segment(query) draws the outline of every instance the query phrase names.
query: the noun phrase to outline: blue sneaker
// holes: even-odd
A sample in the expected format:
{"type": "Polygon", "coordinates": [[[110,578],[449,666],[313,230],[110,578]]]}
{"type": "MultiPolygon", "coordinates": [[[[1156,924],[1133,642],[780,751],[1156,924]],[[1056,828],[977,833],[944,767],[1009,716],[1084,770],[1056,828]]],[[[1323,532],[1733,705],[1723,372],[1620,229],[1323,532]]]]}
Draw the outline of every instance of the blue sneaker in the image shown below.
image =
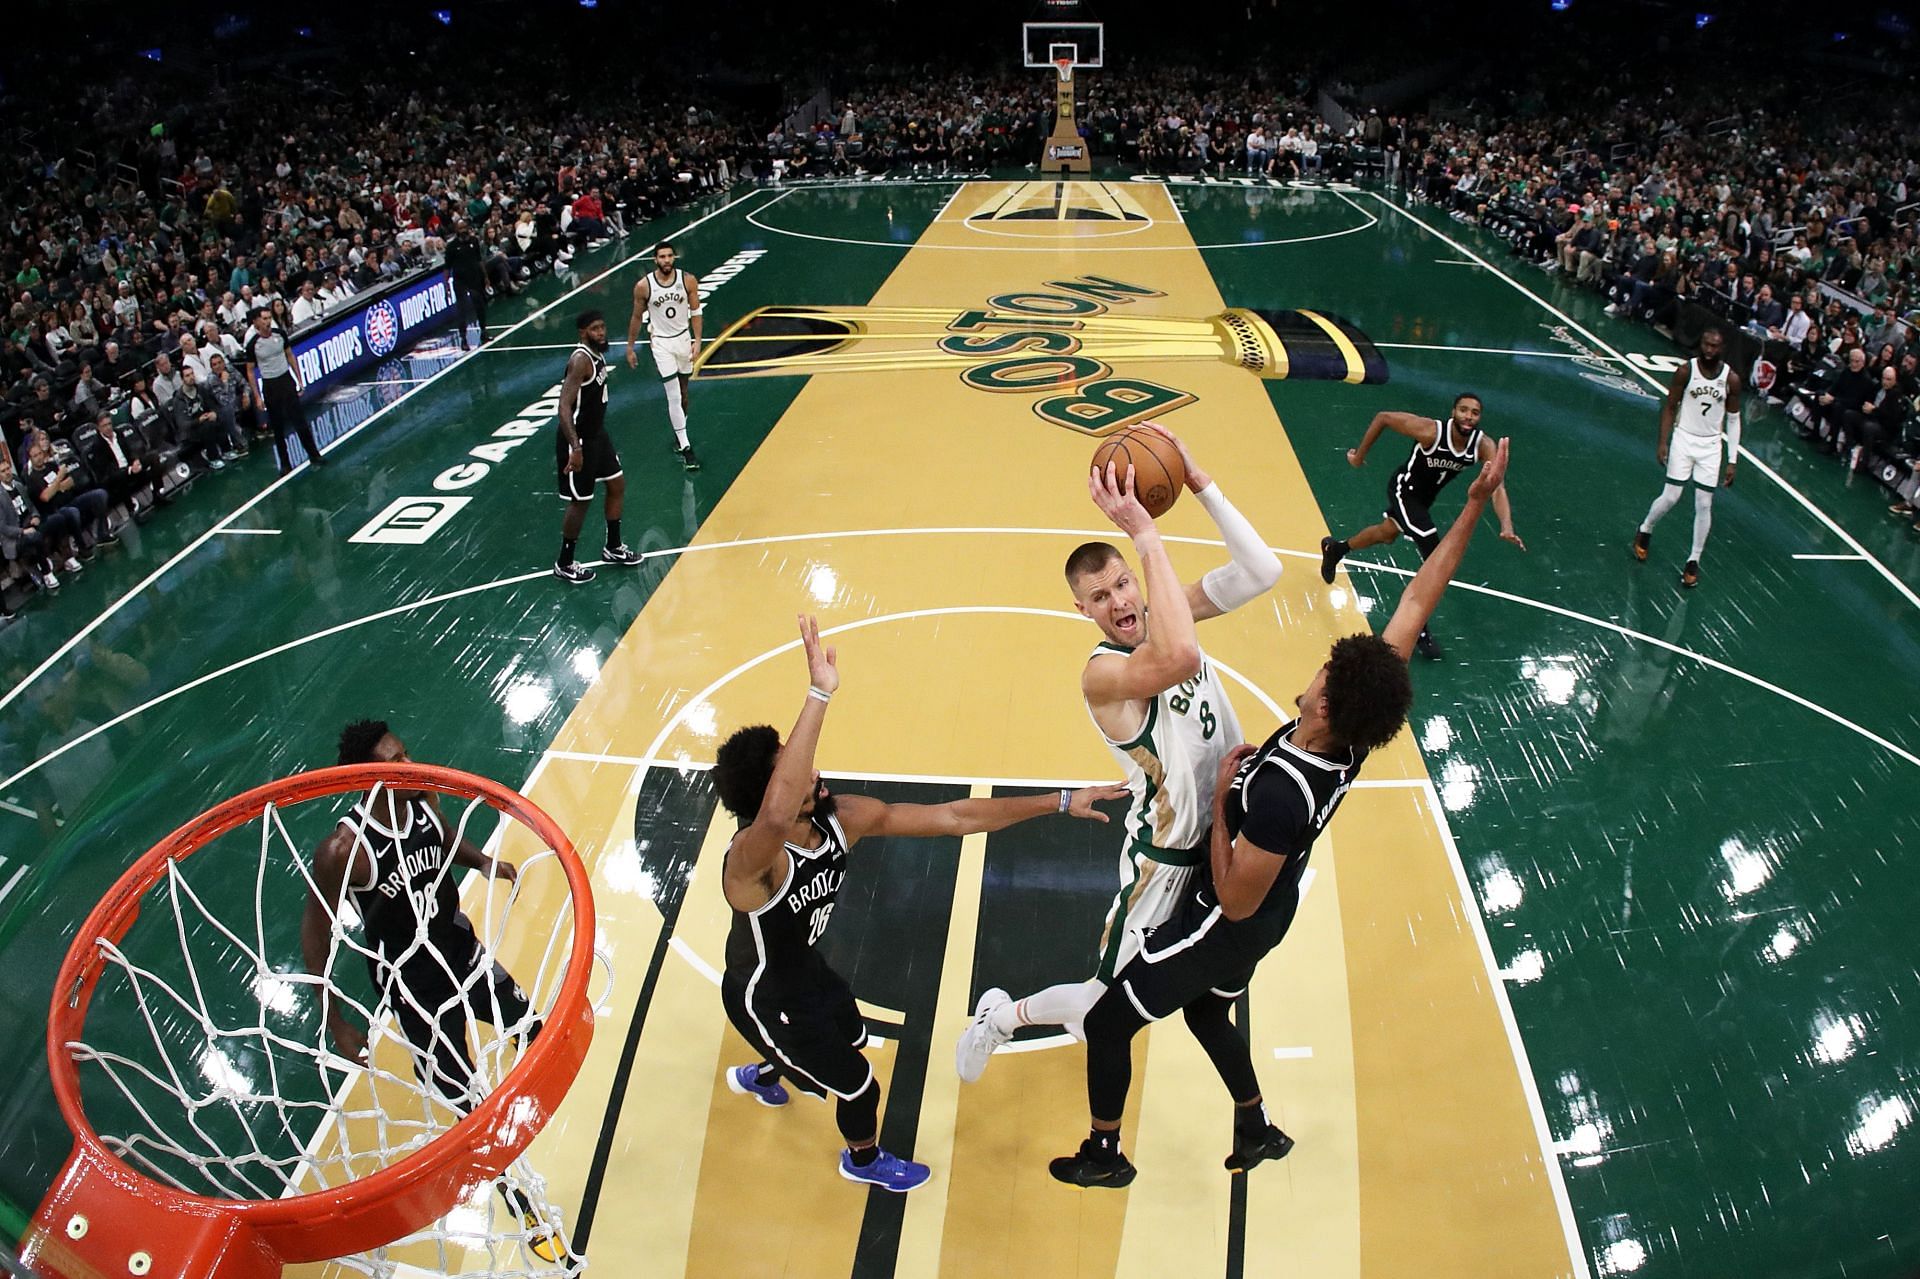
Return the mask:
{"type": "Polygon", "coordinates": [[[863,1167],[852,1163],[851,1152],[843,1148],[839,1163],[840,1175],[849,1181],[872,1185],[897,1193],[909,1191],[925,1183],[930,1177],[930,1168],[926,1165],[902,1159],[881,1149],[874,1162],[863,1167]]]}
{"type": "Polygon", "coordinates": [[[788,1091],[777,1081],[763,1085],[758,1082],[758,1066],[749,1064],[731,1068],[726,1073],[726,1081],[730,1091],[742,1095],[751,1095],[764,1106],[777,1107],[786,1105],[790,1098],[788,1091]]]}

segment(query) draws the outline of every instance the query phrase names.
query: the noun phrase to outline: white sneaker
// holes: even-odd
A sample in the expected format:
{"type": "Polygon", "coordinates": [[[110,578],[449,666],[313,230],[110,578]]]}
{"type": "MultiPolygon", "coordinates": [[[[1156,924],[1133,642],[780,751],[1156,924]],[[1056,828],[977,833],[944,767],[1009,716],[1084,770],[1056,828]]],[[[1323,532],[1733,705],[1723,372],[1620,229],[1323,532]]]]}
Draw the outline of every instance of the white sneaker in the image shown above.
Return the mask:
{"type": "Polygon", "coordinates": [[[993,1052],[1013,1038],[1010,1033],[999,1030],[993,1021],[992,1014],[1012,1001],[1007,991],[999,988],[991,988],[982,994],[977,1004],[974,1019],[960,1038],[956,1050],[956,1070],[962,1081],[972,1083],[981,1077],[993,1052]]]}
{"type": "Polygon", "coordinates": [[[44,589],[50,592],[59,590],[61,584],[56,574],[50,570],[40,574],[38,580],[44,589]]]}
{"type": "Polygon", "coordinates": [[[83,566],[79,559],[71,556],[66,559],[61,569],[71,575],[77,575],[82,571],[83,566]]]}

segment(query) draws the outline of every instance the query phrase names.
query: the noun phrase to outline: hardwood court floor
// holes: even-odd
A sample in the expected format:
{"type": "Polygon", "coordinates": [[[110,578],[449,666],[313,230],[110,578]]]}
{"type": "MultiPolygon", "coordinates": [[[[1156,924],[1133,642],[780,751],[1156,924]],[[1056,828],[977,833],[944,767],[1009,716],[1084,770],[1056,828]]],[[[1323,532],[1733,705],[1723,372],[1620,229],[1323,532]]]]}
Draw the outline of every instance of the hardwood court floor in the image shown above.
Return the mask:
{"type": "MultiPolygon", "coordinates": [[[[1616,1274],[1905,1275],[1920,1263],[1915,1197],[1912,894],[1920,569],[1913,543],[1770,418],[1748,425],[1754,458],[1719,502],[1703,588],[1679,592],[1687,511],[1660,526],[1653,564],[1634,565],[1626,545],[1659,480],[1651,458],[1662,342],[1504,258],[1467,230],[1363,191],[1011,180],[754,191],[674,237],[690,270],[739,265],[708,308],[708,333],[771,303],[968,309],[1092,276],[1133,287],[1126,315],[1206,317],[1228,305],[1338,313],[1381,345],[1392,383],[1261,382],[1222,363],[1117,361],[1111,373],[1191,401],[1164,411],[1288,565],[1274,596],[1201,629],[1252,738],[1269,732],[1340,633],[1383,622],[1416,558],[1408,547],[1359,556],[1330,589],[1315,574],[1318,537],[1374,521],[1399,448],[1388,439],[1358,474],[1342,458],[1379,408],[1442,413],[1459,389],[1485,396],[1488,429],[1515,438],[1511,488],[1525,555],[1483,531],[1436,623],[1447,660],[1417,665],[1413,723],[1341,809],[1294,931],[1253,985],[1247,1025],[1275,1116],[1301,1143],[1284,1164],[1228,1179],[1225,1099],[1205,1060],[1177,1024],[1143,1037],[1128,1133],[1142,1177],[1121,1195],[1058,1188],[1043,1167],[1085,1130],[1081,1049],[1039,1042],[962,1088],[951,1049],[979,990],[1054,982],[1086,967],[1112,865],[1114,830],[1047,818],[988,838],[863,844],[825,943],[866,1003],[887,1098],[882,1139],[933,1164],[935,1181],[907,1198],[858,1192],[834,1175],[831,1111],[804,1101],[770,1112],[725,1091],[720,1068],[744,1058],[713,986],[727,919],[714,875],[726,831],[700,767],[739,723],[791,723],[802,669],[787,646],[798,610],[837,628],[845,679],[819,757],[844,788],[921,801],[1111,775],[1075,693],[1092,630],[1073,616],[1058,565],[1099,524],[1079,478],[1092,441],[1035,413],[1059,384],[987,391],[961,381],[961,361],[872,372],[697,381],[693,425],[706,470],[679,472],[652,376],[616,366],[610,417],[629,475],[627,539],[654,558],[575,591],[548,578],[556,520],[546,412],[578,307],[605,306],[619,330],[640,261],[624,264],[409,394],[315,474],[302,474],[196,544],[237,499],[203,483],[184,513],[3,635],[0,954],[10,966],[0,1194],[31,1205],[65,1147],[47,1109],[39,1026],[66,933],[129,855],[221,794],[329,759],[339,724],[367,713],[391,719],[417,755],[518,783],[560,819],[595,865],[600,932],[618,974],[586,1071],[534,1156],[595,1265],[642,1275],[1616,1274]],[[471,497],[414,545],[352,540],[404,497],[471,497]],[[142,587],[66,653],[54,623],[98,611],[142,587]],[[486,470],[456,490],[433,481],[476,459],[486,470]]],[[[1220,561],[1205,514],[1188,501],[1164,520],[1183,576],[1220,561]]]]}

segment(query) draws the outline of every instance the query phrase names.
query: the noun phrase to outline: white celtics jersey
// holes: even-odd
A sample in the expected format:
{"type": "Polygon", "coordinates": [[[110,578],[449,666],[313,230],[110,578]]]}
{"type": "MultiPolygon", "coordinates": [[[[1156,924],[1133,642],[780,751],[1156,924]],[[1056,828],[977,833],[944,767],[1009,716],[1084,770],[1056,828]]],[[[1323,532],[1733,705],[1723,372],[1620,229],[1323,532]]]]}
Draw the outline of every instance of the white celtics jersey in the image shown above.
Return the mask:
{"type": "Polygon", "coordinates": [[[1729,366],[1723,361],[1719,374],[1711,379],[1703,376],[1697,358],[1688,363],[1688,380],[1674,428],[1682,434],[1717,440],[1722,434],[1726,414],[1729,366]]]}
{"type": "Polygon", "coordinates": [[[670,284],[662,284],[656,272],[649,272],[645,278],[647,291],[647,321],[652,337],[670,339],[681,337],[688,333],[690,325],[690,306],[684,271],[676,270],[670,284]]]}
{"type": "MultiPolygon", "coordinates": [[[[1149,700],[1145,720],[1133,738],[1122,743],[1100,734],[1124,770],[1131,797],[1123,847],[1126,854],[1158,857],[1148,850],[1191,850],[1199,843],[1210,825],[1213,794],[1222,760],[1244,740],[1237,718],[1215,668],[1203,653],[1199,674],[1149,700]]],[[[1091,655],[1130,652],[1123,646],[1102,642],[1091,655]]]]}

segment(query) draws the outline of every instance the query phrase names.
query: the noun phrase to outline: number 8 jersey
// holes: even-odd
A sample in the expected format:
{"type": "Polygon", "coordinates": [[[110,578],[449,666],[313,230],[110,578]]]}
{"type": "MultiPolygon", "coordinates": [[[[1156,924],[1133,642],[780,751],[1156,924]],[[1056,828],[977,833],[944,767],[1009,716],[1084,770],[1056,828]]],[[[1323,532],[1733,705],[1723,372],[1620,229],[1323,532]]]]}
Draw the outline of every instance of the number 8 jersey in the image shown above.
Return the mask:
{"type": "Polygon", "coordinates": [[[823,971],[832,974],[815,946],[829,922],[845,877],[848,857],[847,840],[836,816],[810,818],[822,841],[811,850],[788,842],[783,849],[786,865],[782,886],[766,904],[752,912],[735,911],[726,947],[726,970],[757,987],[786,991],[805,984],[823,971]]]}
{"type": "MultiPolygon", "coordinates": [[[[1191,850],[1198,845],[1210,826],[1213,793],[1221,763],[1243,741],[1242,730],[1215,667],[1203,652],[1198,674],[1148,700],[1146,716],[1139,730],[1127,741],[1114,741],[1101,730],[1101,737],[1123,769],[1132,798],[1126,820],[1123,855],[1152,856],[1150,850],[1191,850]]],[[[1103,641],[1088,658],[1107,653],[1130,653],[1125,646],[1103,641]]]]}

